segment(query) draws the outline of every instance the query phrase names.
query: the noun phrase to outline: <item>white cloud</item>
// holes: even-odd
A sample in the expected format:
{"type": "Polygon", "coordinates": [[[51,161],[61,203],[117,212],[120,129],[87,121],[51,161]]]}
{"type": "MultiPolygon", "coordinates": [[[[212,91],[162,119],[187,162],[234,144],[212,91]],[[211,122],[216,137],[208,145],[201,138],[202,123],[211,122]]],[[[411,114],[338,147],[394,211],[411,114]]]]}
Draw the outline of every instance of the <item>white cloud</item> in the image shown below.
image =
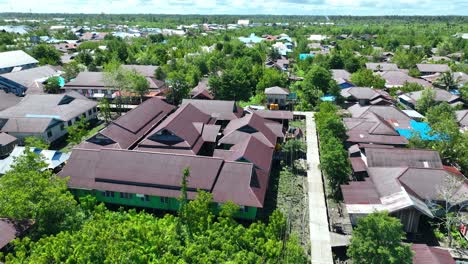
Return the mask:
{"type": "Polygon", "coordinates": [[[468,0],[452,0],[448,1],[432,0],[354,0],[229,0],[111,0],[101,0],[97,1],[89,0],[0,0],[0,11],[7,12],[39,12],[46,13],[54,12],[77,13],[81,12],[86,13],[145,13],[192,14],[256,14],[315,15],[393,15],[465,15],[468,8],[468,0]]]}

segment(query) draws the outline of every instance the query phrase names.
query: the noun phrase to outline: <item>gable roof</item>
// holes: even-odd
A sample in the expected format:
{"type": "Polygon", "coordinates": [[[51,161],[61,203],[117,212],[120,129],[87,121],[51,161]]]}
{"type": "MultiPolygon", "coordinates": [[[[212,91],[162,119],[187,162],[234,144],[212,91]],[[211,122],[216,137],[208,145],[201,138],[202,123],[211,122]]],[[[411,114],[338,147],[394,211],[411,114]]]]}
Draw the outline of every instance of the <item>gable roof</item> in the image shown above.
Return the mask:
{"type": "Polygon", "coordinates": [[[398,71],[399,69],[397,65],[393,63],[366,63],[366,68],[371,70],[374,71],[398,71]]]}
{"type": "Polygon", "coordinates": [[[442,169],[443,167],[441,159],[439,154],[437,151],[421,149],[412,149],[394,148],[390,149],[384,148],[365,148],[366,158],[368,167],[402,167],[425,168],[433,168],[442,169]]]}
{"type": "Polygon", "coordinates": [[[386,121],[381,118],[377,115],[373,114],[369,114],[366,118],[344,118],[343,121],[348,132],[352,133],[357,132],[366,132],[370,134],[376,135],[380,135],[399,136],[398,132],[386,121]]]}
{"type": "Polygon", "coordinates": [[[158,98],[154,97],[145,101],[137,107],[131,110],[122,116],[112,122],[105,128],[98,133],[99,134],[112,140],[115,145],[101,145],[93,143],[93,138],[88,139],[80,144],[80,147],[93,149],[98,148],[116,148],[127,149],[143,137],[162,120],[173,111],[175,107],[165,102],[158,98]]]}
{"type": "Polygon", "coordinates": [[[146,65],[121,65],[122,68],[126,70],[134,70],[140,74],[146,77],[150,77],[153,78],[156,70],[160,66],[146,65]]]}
{"type": "Polygon", "coordinates": [[[0,68],[7,68],[20,66],[28,64],[34,64],[38,63],[38,60],[37,60],[23,51],[21,50],[16,50],[14,51],[1,52],[0,55],[0,68]]]}
{"type": "Polygon", "coordinates": [[[0,132],[0,147],[5,146],[14,142],[18,139],[17,138],[8,134],[0,132]]]}
{"type": "Polygon", "coordinates": [[[256,110],[255,113],[262,117],[266,119],[275,120],[292,120],[293,118],[293,112],[289,111],[285,111],[277,110],[274,111],[270,110],[256,110]]]}
{"type": "Polygon", "coordinates": [[[197,154],[204,142],[202,135],[203,134],[204,126],[209,124],[213,124],[216,120],[211,118],[210,116],[202,112],[191,104],[189,103],[182,106],[170,115],[155,128],[149,132],[148,136],[139,144],[138,149],[140,150],[155,151],[164,151],[172,152],[176,149],[180,149],[180,153],[197,154]],[[184,141],[170,145],[171,148],[166,144],[162,142],[158,142],[153,139],[159,131],[168,131],[184,141]]]}
{"type": "Polygon", "coordinates": [[[200,81],[197,86],[192,89],[190,94],[193,99],[201,99],[205,98],[213,101],[214,97],[210,92],[208,88],[208,79],[205,78],[200,81]]]}
{"type": "Polygon", "coordinates": [[[440,248],[434,247],[430,247],[424,244],[414,244],[410,247],[414,252],[413,260],[413,264],[455,264],[455,261],[448,250],[440,248]]]}
{"type": "MultiPolygon", "coordinates": [[[[435,93],[434,100],[438,102],[442,102],[453,103],[461,98],[459,97],[461,96],[455,95],[453,94],[448,91],[442,89],[436,88],[431,88],[435,93]]],[[[423,91],[416,91],[414,92],[406,93],[400,96],[405,96],[410,99],[411,104],[412,103],[417,103],[417,101],[421,99],[423,91]]]]}
{"type": "Polygon", "coordinates": [[[405,85],[405,83],[416,83],[423,86],[424,87],[431,87],[431,84],[425,80],[409,76],[406,72],[400,71],[387,71],[383,72],[378,72],[378,73],[386,82],[385,86],[388,87],[399,87],[405,85]]]}
{"type": "Polygon", "coordinates": [[[416,66],[420,72],[424,73],[425,72],[446,72],[450,71],[450,69],[448,65],[444,64],[416,64],[416,66]]]}
{"type": "MultiPolygon", "coordinates": [[[[190,176],[187,180],[188,195],[190,200],[194,198],[198,189],[212,192],[215,203],[230,200],[239,205],[261,207],[263,206],[263,199],[259,198],[251,184],[254,169],[251,163],[228,162],[218,158],[188,155],[169,154],[152,152],[104,149],[100,150],[87,150],[78,148],[73,150],[71,157],[59,175],[63,177],[70,176],[69,187],[73,188],[103,190],[141,194],[165,197],[180,197],[182,173],[185,168],[190,168],[190,176]]],[[[266,186],[261,186],[260,192],[266,192],[266,186]]]]}
{"type": "Polygon", "coordinates": [[[19,119],[24,118],[28,120],[41,119],[54,119],[63,121],[67,121],[91,109],[97,105],[97,102],[93,101],[69,94],[35,94],[31,95],[26,95],[22,101],[14,106],[11,107],[0,112],[0,118],[10,119],[11,118],[15,118],[19,119]]]}
{"type": "Polygon", "coordinates": [[[188,104],[192,105],[202,112],[218,120],[231,120],[239,118],[243,115],[243,109],[238,106],[235,101],[210,100],[183,99],[181,106],[182,107],[188,104]]]}
{"type": "Polygon", "coordinates": [[[350,80],[351,78],[351,73],[348,72],[348,71],[341,69],[333,69],[331,70],[333,78],[333,79],[337,81],[342,79],[345,80],[350,80]]]}
{"type": "Polygon", "coordinates": [[[22,99],[22,97],[19,97],[12,93],[6,93],[4,90],[0,89],[0,111],[6,109],[15,105],[19,103],[22,99]]]}
{"type": "MultiPolygon", "coordinates": [[[[274,131],[269,127],[265,124],[269,122],[259,115],[255,113],[250,114],[238,119],[232,120],[226,127],[223,132],[224,137],[220,139],[220,143],[228,143],[222,140],[229,138],[232,134],[236,134],[241,137],[237,137],[238,140],[243,140],[241,135],[244,135],[244,138],[247,138],[248,133],[239,130],[245,127],[251,127],[257,131],[251,134],[261,140],[262,136],[269,141],[268,142],[273,146],[277,145],[276,144],[278,135],[276,135],[274,131]]],[[[237,142],[231,142],[232,143],[239,143],[237,142]]]]}
{"type": "Polygon", "coordinates": [[[1,249],[16,238],[20,236],[28,229],[32,226],[33,222],[33,221],[29,220],[23,221],[17,221],[5,218],[0,218],[0,249],[1,249]]]}
{"type": "MultiPolygon", "coordinates": [[[[81,72],[76,76],[77,77],[64,85],[63,89],[84,88],[93,88],[110,89],[107,84],[105,74],[104,72],[81,72]]],[[[126,65],[130,69],[134,68],[136,70],[142,72],[149,84],[149,89],[160,89],[166,84],[162,81],[158,80],[151,76],[145,76],[145,74],[148,74],[146,68],[139,67],[140,65],[126,65]]],[[[156,66],[147,66],[150,67],[158,67],[156,66]]],[[[121,65],[124,67],[125,65],[121,65]]]]}
{"type": "Polygon", "coordinates": [[[275,87],[270,87],[265,89],[265,94],[268,95],[289,95],[289,93],[290,93],[288,89],[277,86],[273,86],[275,87]]]}
{"type": "Polygon", "coordinates": [[[7,73],[0,75],[0,82],[2,78],[4,78],[9,80],[28,89],[27,92],[28,94],[33,93],[43,93],[42,87],[42,83],[46,81],[50,77],[55,76],[59,76],[60,72],[50,66],[46,65],[47,66],[42,66],[25,70],[7,73]]]}
{"type": "Polygon", "coordinates": [[[360,106],[359,104],[355,104],[347,109],[351,113],[352,117],[356,118],[360,118],[364,117],[370,113],[373,113],[379,116],[385,120],[398,120],[409,121],[411,118],[407,116],[404,112],[394,106],[373,105],[371,106],[360,106]]]}

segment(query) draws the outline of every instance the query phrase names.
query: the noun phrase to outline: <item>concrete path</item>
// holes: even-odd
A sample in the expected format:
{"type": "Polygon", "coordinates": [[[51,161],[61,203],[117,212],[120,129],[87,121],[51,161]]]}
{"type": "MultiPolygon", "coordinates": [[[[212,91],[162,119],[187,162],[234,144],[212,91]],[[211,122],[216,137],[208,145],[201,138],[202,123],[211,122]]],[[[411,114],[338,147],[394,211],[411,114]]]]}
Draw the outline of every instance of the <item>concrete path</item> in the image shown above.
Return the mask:
{"type": "Polygon", "coordinates": [[[307,161],[309,168],[307,173],[308,183],[309,209],[310,236],[311,248],[311,262],[315,264],[333,264],[333,261],[331,247],[331,238],[330,236],[325,197],[321,172],[319,169],[319,158],[318,141],[316,131],[316,126],[313,112],[294,112],[294,115],[306,116],[306,131],[307,153],[307,161]]]}

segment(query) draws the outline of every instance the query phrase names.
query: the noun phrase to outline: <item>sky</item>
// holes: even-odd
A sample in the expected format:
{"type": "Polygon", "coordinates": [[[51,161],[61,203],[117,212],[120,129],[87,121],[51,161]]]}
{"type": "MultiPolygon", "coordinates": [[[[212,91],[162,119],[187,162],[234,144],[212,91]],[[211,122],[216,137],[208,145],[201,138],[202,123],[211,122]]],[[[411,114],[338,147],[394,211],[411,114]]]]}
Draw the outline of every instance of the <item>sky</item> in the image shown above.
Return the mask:
{"type": "Polygon", "coordinates": [[[255,14],[290,15],[463,15],[468,16],[468,0],[117,0],[0,0],[0,12],[66,13],[142,13],[165,14],[238,14],[242,15],[255,14]]]}

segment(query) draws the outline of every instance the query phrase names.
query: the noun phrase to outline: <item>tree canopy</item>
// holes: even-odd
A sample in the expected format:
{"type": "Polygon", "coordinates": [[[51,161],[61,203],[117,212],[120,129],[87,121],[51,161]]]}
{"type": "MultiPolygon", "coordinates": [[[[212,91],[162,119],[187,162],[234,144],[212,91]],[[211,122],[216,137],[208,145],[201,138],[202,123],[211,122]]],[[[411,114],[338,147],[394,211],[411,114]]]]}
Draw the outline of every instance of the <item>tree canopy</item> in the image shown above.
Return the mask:
{"type": "Polygon", "coordinates": [[[390,216],[385,212],[371,213],[367,216],[359,219],[357,227],[353,231],[353,235],[347,253],[354,263],[373,264],[409,264],[413,263],[412,258],[413,253],[409,245],[402,244],[402,240],[405,234],[402,225],[398,219],[390,216]]]}

